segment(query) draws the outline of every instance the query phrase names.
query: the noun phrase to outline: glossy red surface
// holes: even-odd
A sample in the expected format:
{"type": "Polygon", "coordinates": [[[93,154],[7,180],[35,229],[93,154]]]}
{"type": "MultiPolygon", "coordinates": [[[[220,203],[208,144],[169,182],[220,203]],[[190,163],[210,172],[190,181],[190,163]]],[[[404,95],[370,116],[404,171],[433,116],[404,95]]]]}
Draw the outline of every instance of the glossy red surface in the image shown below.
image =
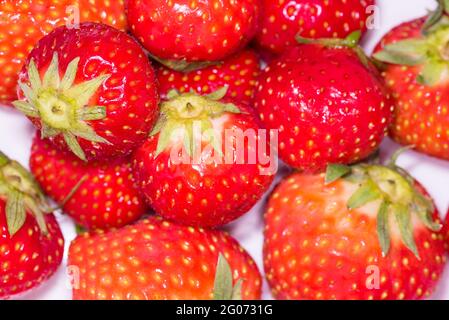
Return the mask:
{"type": "Polygon", "coordinates": [[[310,38],[344,38],[352,32],[359,30],[365,31],[368,18],[374,13],[374,0],[262,0],[262,16],[261,23],[257,37],[257,41],[260,46],[273,52],[279,54],[283,52],[288,48],[296,45],[295,36],[299,34],[303,37],[310,38]]]}
{"type": "Polygon", "coordinates": [[[212,0],[178,0],[174,1],[158,0],[127,0],[128,21],[131,31],[150,53],[160,58],[193,61],[212,61],[224,59],[245,46],[256,33],[259,15],[259,0],[222,0],[218,1],[212,0]]]}

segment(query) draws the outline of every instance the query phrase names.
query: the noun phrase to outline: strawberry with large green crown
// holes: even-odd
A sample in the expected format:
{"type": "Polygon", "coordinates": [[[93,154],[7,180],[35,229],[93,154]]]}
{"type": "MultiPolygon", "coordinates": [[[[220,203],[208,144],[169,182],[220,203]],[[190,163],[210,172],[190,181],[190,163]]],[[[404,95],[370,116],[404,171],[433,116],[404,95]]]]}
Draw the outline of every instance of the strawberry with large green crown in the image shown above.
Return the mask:
{"type": "Polygon", "coordinates": [[[449,35],[449,1],[440,0],[438,8],[428,16],[404,23],[390,31],[381,41],[375,50],[374,58],[385,63],[383,75],[395,99],[394,121],[391,127],[390,134],[396,141],[404,145],[414,145],[416,150],[439,158],[449,160],[449,35]]]}
{"type": "Polygon", "coordinates": [[[54,273],[60,264],[63,256],[64,241],[61,231],[53,213],[37,183],[29,172],[24,169],[18,162],[10,160],[6,155],[0,152],[0,298],[7,298],[33,288],[42,283],[54,273]]]}
{"type": "Polygon", "coordinates": [[[274,191],[268,203],[265,219],[264,261],[267,278],[275,298],[283,299],[352,299],[356,300],[387,299],[422,299],[428,297],[435,289],[446,264],[445,242],[438,211],[425,188],[404,170],[395,164],[397,155],[388,164],[362,163],[351,166],[341,165],[329,165],[325,174],[308,174],[294,173],[283,181],[274,191]]]}
{"type": "Polygon", "coordinates": [[[95,23],[84,23],[78,28],[60,27],[40,40],[31,53],[19,77],[19,101],[14,102],[15,107],[29,117],[34,124],[40,131],[43,138],[48,138],[61,149],[67,149],[83,160],[106,159],[128,155],[145,140],[158,115],[158,99],[154,71],[143,50],[130,36],[109,26],[95,23]]]}
{"type": "Polygon", "coordinates": [[[168,101],[161,103],[161,115],[150,137],[134,154],[134,170],[136,179],[141,190],[157,214],[182,224],[206,227],[218,227],[233,221],[250,210],[268,189],[273,179],[277,167],[271,166],[275,159],[271,163],[266,160],[273,155],[268,142],[269,132],[264,136],[259,130],[257,118],[249,107],[225,98],[227,90],[223,88],[204,96],[193,93],[181,94],[174,90],[168,94],[168,101]]]}

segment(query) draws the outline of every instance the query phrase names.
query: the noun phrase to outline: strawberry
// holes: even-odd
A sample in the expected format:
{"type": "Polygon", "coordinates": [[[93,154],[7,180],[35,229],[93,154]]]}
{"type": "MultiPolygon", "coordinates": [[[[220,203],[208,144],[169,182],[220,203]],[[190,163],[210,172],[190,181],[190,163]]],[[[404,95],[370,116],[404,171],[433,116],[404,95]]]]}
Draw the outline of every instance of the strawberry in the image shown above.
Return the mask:
{"type": "Polygon", "coordinates": [[[51,143],[36,136],[33,142],[30,160],[30,168],[45,193],[55,200],[62,208],[64,212],[68,214],[81,226],[87,229],[121,227],[136,220],[146,212],[146,207],[144,201],[139,194],[134,183],[131,171],[131,162],[128,158],[113,160],[106,163],[94,162],[84,163],[72,154],[57,150],[51,143]]]}
{"type": "Polygon", "coordinates": [[[78,17],[82,21],[102,22],[123,30],[127,27],[123,0],[44,0],[2,0],[0,4],[0,50],[2,54],[0,60],[0,104],[9,103],[17,99],[16,87],[18,78],[18,74],[29,53],[38,40],[58,26],[75,23],[74,19],[78,17]]]}
{"type": "Polygon", "coordinates": [[[449,209],[447,215],[446,213],[446,218],[443,230],[443,232],[446,242],[446,249],[448,249],[449,251],[449,209]]]}
{"type": "Polygon", "coordinates": [[[162,99],[166,99],[168,92],[174,89],[184,93],[192,90],[200,94],[207,94],[215,91],[225,86],[228,86],[227,98],[231,98],[244,103],[251,104],[254,91],[256,84],[256,79],[260,70],[259,60],[256,53],[252,50],[244,50],[227,59],[220,64],[207,67],[203,69],[193,71],[186,73],[175,71],[163,66],[158,69],[159,92],[162,99]]]}
{"type": "Polygon", "coordinates": [[[163,300],[184,299],[259,299],[261,292],[261,279],[260,274],[253,260],[235,240],[224,232],[200,229],[176,225],[156,217],[150,217],[130,226],[106,233],[85,233],[72,242],[69,252],[69,264],[73,270],[79,270],[79,280],[73,289],[73,300],[94,299],[108,300],[113,299],[163,300]]]}
{"type": "Polygon", "coordinates": [[[266,128],[279,130],[279,156],[284,162],[298,169],[314,172],[324,170],[328,163],[353,163],[365,158],[378,148],[386,133],[387,128],[391,120],[392,108],[391,99],[378,73],[357,45],[361,33],[357,32],[343,40],[327,39],[313,41],[301,38],[297,39],[304,44],[290,50],[269,65],[261,74],[257,91],[255,95],[255,106],[266,128]]]}
{"type": "Polygon", "coordinates": [[[259,14],[259,0],[223,0],[219,1],[211,0],[194,1],[190,0],[127,0],[127,9],[128,23],[133,34],[156,59],[174,69],[181,70],[190,69],[207,65],[212,61],[222,60],[237,52],[247,44],[256,33],[259,14]]]}
{"type": "Polygon", "coordinates": [[[381,41],[375,51],[374,57],[378,60],[386,63],[383,73],[385,80],[393,95],[395,102],[394,120],[390,132],[391,138],[404,145],[414,145],[416,150],[439,158],[449,160],[449,93],[449,62],[447,41],[449,36],[448,15],[449,10],[441,3],[438,9],[427,18],[422,18],[405,23],[391,30],[381,41]]]}
{"type": "Polygon", "coordinates": [[[33,177],[18,163],[10,159],[0,152],[0,298],[7,298],[35,287],[47,280],[56,270],[60,264],[63,256],[64,242],[63,236],[54,216],[51,212],[44,196],[33,177]]]}
{"type": "Polygon", "coordinates": [[[79,29],[71,29],[67,27],[60,27],[41,39],[30,55],[19,77],[19,96],[21,100],[14,102],[14,106],[28,116],[37,128],[41,130],[42,137],[48,138],[61,149],[68,149],[83,160],[108,159],[129,154],[145,140],[158,115],[157,96],[154,72],[143,50],[130,36],[109,26],[93,23],[82,23],[79,29]]]}
{"type": "Polygon", "coordinates": [[[296,1],[274,0],[262,0],[261,13],[262,17],[260,27],[256,39],[259,46],[277,54],[281,54],[287,49],[296,45],[295,36],[299,34],[304,37],[311,38],[344,38],[353,32],[359,30],[366,31],[366,24],[370,16],[373,12],[375,0],[302,0],[296,1]]]}
{"type": "Polygon", "coordinates": [[[171,100],[161,103],[161,116],[149,139],[134,154],[134,163],[136,178],[142,191],[155,211],[164,217],[185,224],[207,227],[214,227],[223,225],[239,217],[251,209],[269,187],[275,172],[266,166],[266,137],[258,133],[259,126],[255,119],[243,105],[233,104],[221,99],[226,95],[226,90],[220,90],[207,96],[200,96],[193,93],[180,94],[174,91],[168,93],[171,100]]]}
{"type": "Polygon", "coordinates": [[[433,292],[443,270],[446,259],[438,212],[426,190],[404,170],[396,166],[393,161],[388,165],[359,164],[351,167],[343,165],[329,165],[326,174],[308,174],[294,173],[279,185],[270,198],[265,217],[264,263],[268,281],[275,297],[282,299],[419,299],[427,297],[433,292]]]}

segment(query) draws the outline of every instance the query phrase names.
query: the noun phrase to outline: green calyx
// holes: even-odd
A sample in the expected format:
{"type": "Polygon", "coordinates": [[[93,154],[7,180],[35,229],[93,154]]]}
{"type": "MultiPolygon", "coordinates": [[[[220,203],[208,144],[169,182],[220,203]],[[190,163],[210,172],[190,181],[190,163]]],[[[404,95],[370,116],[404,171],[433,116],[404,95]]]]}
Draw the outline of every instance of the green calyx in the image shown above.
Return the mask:
{"type": "Polygon", "coordinates": [[[197,70],[203,69],[210,66],[219,64],[222,62],[212,61],[207,61],[189,62],[185,60],[178,60],[162,59],[150,54],[150,57],[159,63],[165,66],[170,69],[175,71],[187,73],[190,72],[197,70]]]}
{"type": "Polygon", "coordinates": [[[233,283],[233,277],[231,268],[225,257],[220,253],[218,260],[215,277],[213,293],[213,300],[242,300],[242,286],[243,280],[241,279],[238,280],[234,286],[233,283]]]}
{"type": "Polygon", "coordinates": [[[388,165],[368,164],[358,164],[353,166],[337,165],[329,165],[327,169],[325,180],[326,184],[330,184],[340,179],[344,179],[358,185],[358,189],[349,199],[347,205],[348,209],[352,210],[360,208],[372,202],[379,202],[380,204],[377,215],[377,233],[383,256],[387,256],[390,249],[391,239],[391,223],[395,223],[398,228],[404,245],[419,259],[419,255],[414,238],[412,217],[417,217],[426,227],[433,231],[438,231],[443,227],[433,220],[434,207],[432,201],[423,195],[416,187],[413,178],[406,172],[395,164],[397,153],[388,165]]]}
{"type": "Polygon", "coordinates": [[[42,127],[41,134],[43,138],[53,137],[58,135],[62,135],[69,149],[82,160],[86,161],[86,156],[78,141],[78,137],[92,142],[110,144],[106,139],[97,135],[87,121],[100,120],[106,118],[106,108],[102,106],[88,106],[89,100],[110,76],[103,75],[82,83],[74,84],[80,58],[77,58],[70,62],[62,79],[60,77],[58,54],[55,53],[45,75],[41,78],[34,60],[30,61],[28,68],[28,76],[30,84],[19,82],[19,86],[24,94],[26,100],[13,102],[14,107],[31,118],[40,118],[42,127]]]}
{"type": "Polygon", "coordinates": [[[304,38],[298,35],[296,37],[296,41],[301,44],[316,44],[321,45],[326,47],[337,48],[349,48],[353,50],[357,55],[361,62],[366,66],[370,66],[370,60],[367,56],[363,50],[359,45],[360,40],[362,36],[362,32],[360,31],[355,31],[350,34],[344,39],[334,38],[330,38],[314,39],[304,38]]]}
{"type": "Polygon", "coordinates": [[[31,212],[36,220],[40,229],[43,234],[47,234],[48,230],[44,217],[46,213],[52,212],[46,201],[43,193],[34,179],[32,175],[17,162],[11,160],[0,151],[0,198],[4,199],[6,203],[6,218],[9,236],[12,237],[21,229],[25,222],[27,212],[31,212]]]}
{"type": "Polygon", "coordinates": [[[183,138],[183,147],[190,157],[194,156],[199,145],[200,147],[202,139],[206,137],[215,151],[222,155],[221,138],[221,132],[217,132],[213,127],[213,119],[219,117],[225,113],[242,113],[234,104],[221,102],[227,91],[226,86],[212,93],[204,96],[198,95],[192,92],[190,93],[181,94],[174,90],[169,92],[167,96],[169,100],[161,104],[161,113],[159,119],[150,135],[153,136],[159,133],[157,148],[155,158],[168,147],[174,139],[179,139],[179,133],[183,138]]]}
{"type": "Polygon", "coordinates": [[[449,10],[449,0],[440,0],[438,8],[430,14],[428,19],[424,25],[422,31],[422,36],[418,38],[408,39],[394,43],[385,46],[383,50],[375,54],[374,57],[377,61],[393,64],[408,66],[420,66],[421,69],[416,80],[419,84],[431,86],[449,80],[449,18],[448,14],[449,10]]]}

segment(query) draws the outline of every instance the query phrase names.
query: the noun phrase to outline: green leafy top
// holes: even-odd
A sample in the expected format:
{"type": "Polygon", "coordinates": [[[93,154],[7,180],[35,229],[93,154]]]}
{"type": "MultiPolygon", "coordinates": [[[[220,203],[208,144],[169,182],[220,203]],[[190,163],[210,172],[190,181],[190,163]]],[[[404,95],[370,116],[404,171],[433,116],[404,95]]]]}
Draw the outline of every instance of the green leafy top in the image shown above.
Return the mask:
{"type": "Polygon", "coordinates": [[[380,201],[380,204],[377,216],[377,232],[383,256],[387,256],[390,248],[390,217],[392,214],[399,229],[403,243],[419,260],[419,255],[414,238],[413,232],[412,217],[414,215],[428,228],[433,231],[439,231],[442,226],[433,220],[434,205],[431,200],[426,197],[416,188],[414,180],[406,171],[396,165],[395,162],[397,156],[396,154],[388,165],[368,164],[358,164],[353,166],[335,165],[329,165],[327,169],[325,180],[326,184],[330,184],[342,178],[353,183],[358,184],[359,188],[348,200],[347,207],[352,210],[359,208],[371,202],[380,201]]]}
{"type": "Polygon", "coordinates": [[[419,84],[431,86],[447,80],[449,75],[449,0],[439,0],[439,4],[437,9],[429,14],[428,18],[422,29],[422,36],[417,38],[412,38],[389,44],[384,47],[383,50],[374,54],[374,58],[381,62],[409,66],[420,66],[421,68],[416,80],[419,84]]]}
{"type": "Polygon", "coordinates": [[[242,284],[243,280],[241,279],[238,280],[234,286],[233,283],[233,277],[231,268],[228,262],[224,256],[220,252],[219,256],[216,271],[213,293],[214,300],[242,300],[242,284]]]}
{"type": "Polygon", "coordinates": [[[21,228],[26,221],[27,211],[33,214],[37,222],[40,229],[46,235],[48,231],[44,216],[47,213],[52,211],[47,203],[43,193],[32,175],[17,162],[11,160],[4,154],[0,151],[0,197],[6,201],[6,219],[8,230],[10,237],[14,236],[21,228]]]}
{"type": "Polygon", "coordinates": [[[26,101],[19,100],[12,103],[17,109],[29,117],[34,118],[40,118],[42,126],[41,132],[42,138],[53,137],[61,134],[70,150],[81,159],[86,161],[86,156],[79,144],[78,137],[92,142],[110,144],[105,138],[99,136],[86,121],[99,120],[106,118],[106,108],[102,106],[88,106],[89,101],[103,83],[111,76],[103,75],[82,83],[74,84],[80,59],[76,58],[70,62],[62,79],[60,77],[58,54],[54,54],[51,62],[42,80],[33,58],[28,64],[28,76],[31,87],[26,83],[18,82],[26,101]]]}
{"type": "Polygon", "coordinates": [[[153,136],[159,134],[157,148],[155,158],[169,146],[174,134],[181,129],[184,138],[183,141],[184,148],[191,157],[195,155],[197,143],[195,135],[197,128],[199,137],[207,136],[214,150],[222,155],[221,140],[221,133],[214,130],[212,120],[227,112],[232,113],[242,113],[234,104],[221,102],[228,89],[224,87],[216,91],[205,96],[201,96],[193,92],[189,93],[181,94],[174,90],[170,91],[167,96],[169,100],[162,103],[160,116],[155,126],[150,135],[153,136]]]}
{"type": "Polygon", "coordinates": [[[357,55],[360,60],[367,68],[370,64],[370,60],[367,56],[363,50],[359,45],[360,40],[363,32],[359,31],[355,31],[348,35],[345,39],[333,38],[329,38],[315,39],[305,38],[298,35],[296,37],[296,41],[301,44],[318,44],[326,47],[341,48],[345,47],[353,50],[357,55]]]}
{"type": "Polygon", "coordinates": [[[185,60],[178,60],[162,59],[158,57],[151,54],[150,53],[151,58],[152,58],[161,64],[170,69],[180,72],[188,73],[197,70],[203,69],[207,67],[220,64],[222,62],[212,61],[204,61],[190,62],[184,59],[185,60]]]}

